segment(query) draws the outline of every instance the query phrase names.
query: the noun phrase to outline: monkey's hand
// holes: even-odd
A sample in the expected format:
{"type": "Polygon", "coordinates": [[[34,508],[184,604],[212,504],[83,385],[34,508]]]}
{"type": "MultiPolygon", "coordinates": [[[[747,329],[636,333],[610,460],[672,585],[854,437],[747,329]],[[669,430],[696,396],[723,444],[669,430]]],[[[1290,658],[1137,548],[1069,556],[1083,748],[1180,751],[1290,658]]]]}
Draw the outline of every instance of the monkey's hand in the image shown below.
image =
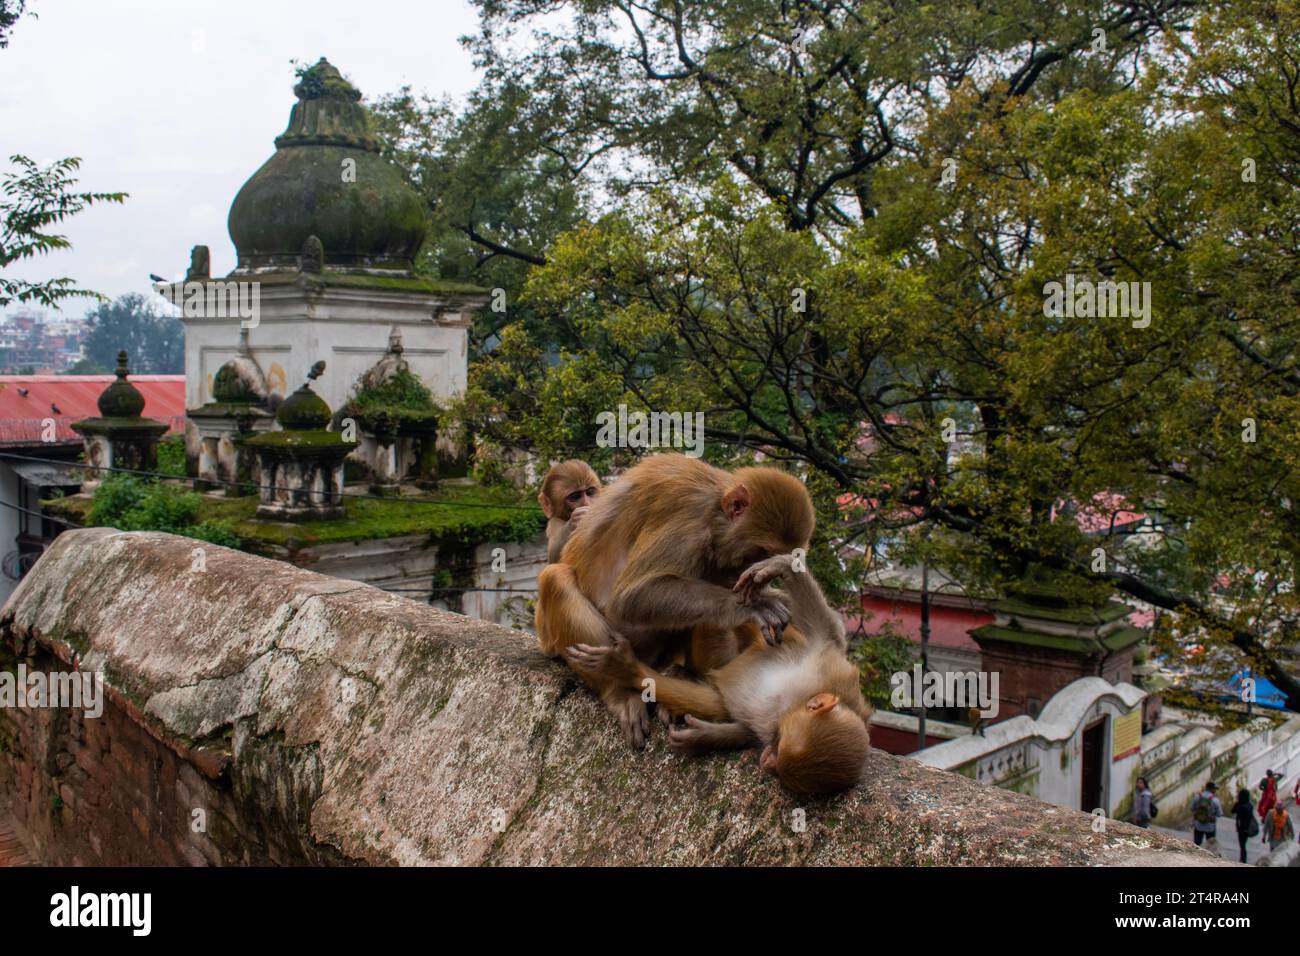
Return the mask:
{"type": "Polygon", "coordinates": [[[741,597],[742,603],[751,605],[766,584],[791,572],[794,558],[793,554],[781,554],[754,563],[741,574],[733,588],[741,597]]]}
{"type": "Polygon", "coordinates": [[[612,645],[594,645],[580,644],[569,647],[565,652],[567,660],[578,671],[610,682],[627,689],[640,689],[641,667],[629,642],[620,634],[614,633],[612,645]]]}
{"type": "Polygon", "coordinates": [[[744,738],[748,735],[737,723],[714,723],[698,719],[690,715],[685,715],[683,724],[670,726],[668,736],[668,745],[672,750],[691,756],[696,756],[720,749],[729,749],[744,745],[744,738]]]}
{"type": "Polygon", "coordinates": [[[757,624],[766,642],[774,646],[781,643],[784,626],[789,622],[791,614],[784,595],[772,589],[763,589],[754,593],[750,600],[741,599],[738,607],[739,617],[737,624],[752,622],[757,624]]]}
{"type": "Polygon", "coordinates": [[[649,712],[646,704],[636,692],[609,692],[603,698],[607,706],[614,714],[623,732],[626,742],[634,749],[643,749],[649,736],[651,727],[649,712]]]}
{"type": "Polygon", "coordinates": [[[589,506],[584,505],[574,509],[571,513],[568,522],[570,529],[576,529],[580,520],[589,510],[589,506]]]}

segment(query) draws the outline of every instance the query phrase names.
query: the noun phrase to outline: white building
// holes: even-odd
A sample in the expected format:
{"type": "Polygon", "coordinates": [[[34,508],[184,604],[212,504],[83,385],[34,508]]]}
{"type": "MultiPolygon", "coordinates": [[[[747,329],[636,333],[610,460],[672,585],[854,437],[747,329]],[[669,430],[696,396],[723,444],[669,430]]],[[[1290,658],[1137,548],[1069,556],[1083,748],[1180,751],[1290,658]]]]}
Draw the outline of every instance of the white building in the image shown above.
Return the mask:
{"type": "MultiPolygon", "coordinates": [[[[468,332],[472,312],[485,301],[484,289],[415,276],[413,262],[428,229],[424,202],[381,155],[361,95],[324,58],[303,75],[286,131],[275,139],[276,151],[248,180],[232,202],[227,225],[238,254],[237,268],[223,278],[211,277],[207,247],[195,247],[186,280],[157,287],[179,310],[185,329],[186,408],[195,409],[213,400],[213,378],[220,367],[238,354],[240,326],[248,328],[251,353],[264,374],[272,405],[302,384],[315,362],[325,360],[326,372],[312,387],[336,411],[353,391],[358,378],[386,353],[391,331],[398,329],[410,369],[441,399],[463,391],[467,375],[468,332]]],[[[195,454],[196,435],[186,437],[195,454]]]]}

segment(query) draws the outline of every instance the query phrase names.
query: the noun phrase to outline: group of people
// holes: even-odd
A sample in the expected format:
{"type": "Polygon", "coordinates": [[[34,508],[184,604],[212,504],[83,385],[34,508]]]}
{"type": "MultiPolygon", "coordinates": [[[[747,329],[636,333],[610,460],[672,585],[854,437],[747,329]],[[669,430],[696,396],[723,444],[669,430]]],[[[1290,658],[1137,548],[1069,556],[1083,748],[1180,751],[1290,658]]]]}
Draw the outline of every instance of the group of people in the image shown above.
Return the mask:
{"type": "MultiPolygon", "coordinates": [[[[1241,862],[1246,864],[1248,840],[1260,835],[1271,852],[1296,837],[1292,820],[1278,792],[1281,775],[1270,769],[1258,785],[1261,795],[1257,806],[1248,788],[1241,788],[1231,812],[1235,819],[1241,862]]],[[[1194,843],[1199,846],[1208,841],[1217,841],[1217,821],[1225,813],[1217,794],[1218,785],[1212,779],[1190,800],[1194,843]]],[[[1158,812],[1146,778],[1139,778],[1134,803],[1134,823],[1147,828],[1158,812]]],[[[1300,804],[1300,778],[1298,778],[1291,799],[1300,804]]]]}

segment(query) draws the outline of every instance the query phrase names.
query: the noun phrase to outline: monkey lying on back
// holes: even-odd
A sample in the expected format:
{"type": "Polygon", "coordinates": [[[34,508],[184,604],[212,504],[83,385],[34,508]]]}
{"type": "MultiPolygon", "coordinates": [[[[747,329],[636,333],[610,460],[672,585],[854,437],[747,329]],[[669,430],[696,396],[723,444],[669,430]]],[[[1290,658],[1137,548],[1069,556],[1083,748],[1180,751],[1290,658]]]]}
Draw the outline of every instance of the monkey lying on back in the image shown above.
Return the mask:
{"type": "Polygon", "coordinates": [[[685,716],[685,726],[670,729],[669,746],[688,753],[762,745],[760,765],[790,789],[802,793],[828,793],[852,787],[861,777],[869,747],[868,720],[872,709],[861,698],[858,668],[847,659],[843,620],[829,606],[811,573],[793,571],[794,556],[786,553],[753,564],[741,576],[733,589],[746,601],[758,594],[769,581],[782,577],[790,601],[791,626],[785,629],[782,644],[772,646],[758,638],[752,625],[737,629],[737,634],[749,633],[748,645],[727,662],[706,672],[703,683],[660,674],[638,659],[627,640],[616,634],[612,645],[577,645],[568,649],[568,658],[574,668],[636,691],[650,678],[658,705],[685,716]]]}

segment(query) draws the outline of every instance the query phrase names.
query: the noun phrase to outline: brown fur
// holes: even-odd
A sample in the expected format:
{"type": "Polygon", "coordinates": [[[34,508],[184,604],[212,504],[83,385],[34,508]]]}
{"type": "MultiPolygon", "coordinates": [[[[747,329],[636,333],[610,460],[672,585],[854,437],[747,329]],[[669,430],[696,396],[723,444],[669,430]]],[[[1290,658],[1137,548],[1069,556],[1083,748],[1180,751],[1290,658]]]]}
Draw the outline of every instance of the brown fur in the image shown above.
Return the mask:
{"type": "Polygon", "coordinates": [[[742,591],[782,576],[791,599],[792,622],[780,646],[768,646],[750,625],[725,634],[701,629],[695,635],[687,660],[718,660],[735,651],[724,663],[702,671],[702,682],[663,675],[639,661],[626,642],[616,638],[612,647],[579,646],[569,653],[576,669],[595,671],[625,687],[640,688],[647,679],[653,680],[657,705],[686,716],[686,727],[670,730],[670,746],[692,753],[761,744],[761,766],[777,775],[788,789],[803,793],[827,793],[850,788],[860,779],[869,747],[869,707],[861,697],[858,669],[847,659],[842,620],[830,609],[810,572],[793,572],[790,554],[770,558],[747,570],[737,585],[742,591]]]}
{"type": "MultiPolygon", "coordinates": [[[[736,577],[750,563],[776,553],[807,547],[815,522],[811,499],[799,479],[773,468],[748,468],[730,473],[677,453],[645,458],[598,497],[554,564],[542,572],[535,620],[539,643],[551,655],[577,644],[610,645],[616,631],[628,637],[640,658],[651,662],[686,645],[693,628],[702,625],[724,631],[757,621],[773,640],[789,614],[778,597],[764,592],[745,604],[730,588],[736,577]]],[[[625,733],[634,745],[642,743],[649,727],[645,709],[620,700],[618,711],[625,733]]],[[[595,674],[582,675],[608,702],[624,690],[595,674]]]]}

